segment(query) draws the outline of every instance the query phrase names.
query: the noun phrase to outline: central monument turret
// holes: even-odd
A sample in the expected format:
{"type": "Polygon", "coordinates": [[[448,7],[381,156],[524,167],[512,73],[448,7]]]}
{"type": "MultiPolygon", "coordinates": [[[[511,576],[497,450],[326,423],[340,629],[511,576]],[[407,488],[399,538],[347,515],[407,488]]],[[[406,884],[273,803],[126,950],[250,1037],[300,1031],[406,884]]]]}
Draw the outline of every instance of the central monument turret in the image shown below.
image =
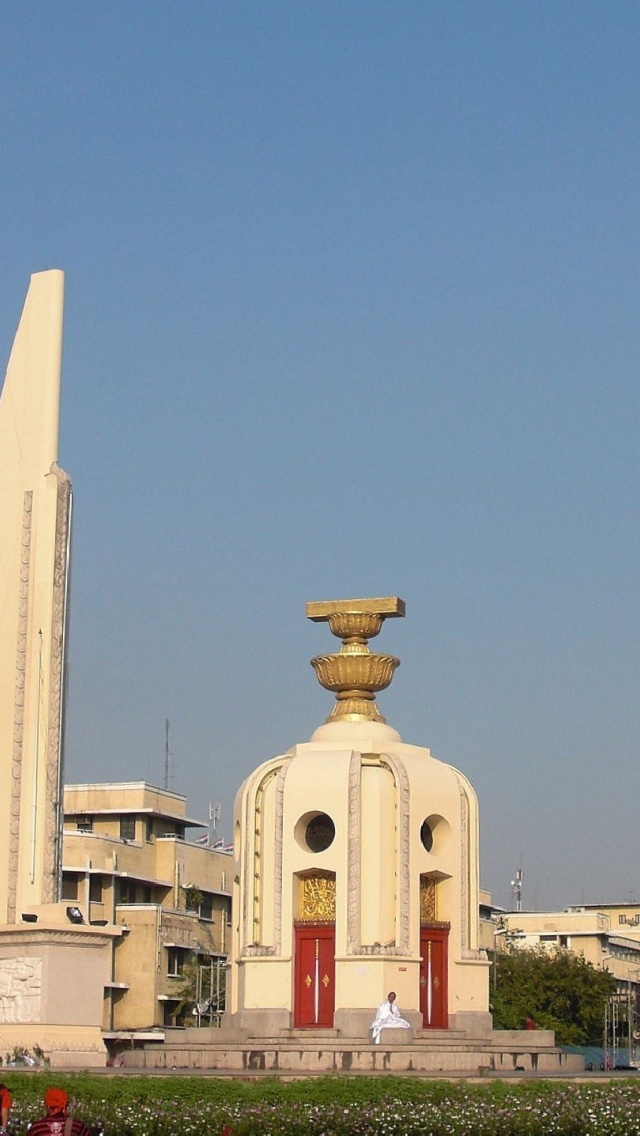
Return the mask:
{"type": "Polygon", "coordinates": [[[391,683],[395,670],[400,664],[400,660],[393,656],[370,653],[367,641],[380,633],[384,618],[405,616],[405,603],[397,597],[377,599],[332,601],[307,604],[307,617],[314,622],[328,621],[332,633],[344,642],[340,653],[318,656],[312,659],[311,663],[322,686],[336,693],[337,702],[328,721],[339,718],[353,721],[370,720],[384,723],[386,719],[381,715],[375,702],[376,692],[387,688],[391,683]]]}
{"type": "Polygon", "coordinates": [[[389,686],[400,661],[394,655],[372,652],[369,645],[386,620],[405,616],[405,604],[398,596],[308,603],[306,616],[314,622],[325,622],[342,643],[341,650],[310,660],[321,685],[336,695],[332,713],[308,740],[261,764],[238,791],[234,817],[235,888],[230,992],[225,1027],[243,1036],[272,1037],[289,1030],[339,1030],[343,1036],[366,1038],[374,1008],[392,988],[414,1030],[454,1030],[478,1037],[489,1032],[487,959],[478,946],[478,828],[476,796],[464,774],[432,757],[428,749],[405,743],[377,709],[376,694],[389,686]]]}

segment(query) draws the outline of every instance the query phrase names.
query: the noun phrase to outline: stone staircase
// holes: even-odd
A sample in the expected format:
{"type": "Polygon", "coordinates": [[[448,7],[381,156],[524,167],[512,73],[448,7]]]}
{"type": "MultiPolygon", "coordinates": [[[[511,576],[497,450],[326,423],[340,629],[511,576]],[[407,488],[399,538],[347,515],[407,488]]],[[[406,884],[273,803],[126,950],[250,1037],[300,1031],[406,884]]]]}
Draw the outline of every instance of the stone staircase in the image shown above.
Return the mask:
{"type": "Polygon", "coordinates": [[[288,1077],[335,1074],[408,1074],[412,1075],[510,1073],[521,1071],[548,1074],[572,1074],[582,1072],[583,1060],[579,1055],[565,1053],[554,1044],[552,1031],[494,1031],[482,1037],[471,1037],[462,1032],[450,1030],[383,1030],[380,1045],[373,1045],[369,1038],[345,1036],[340,1030],[315,1031],[287,1029],[272,1037],[246,1037],[241,1040],[226,1037],[221,1029],[190,1029],[169,1031],[163,1044],[149,1044],[143,1049],[123,1053],[125,1067],[148,1069],[185,1069],[217,1071],[224,1074],[265,1075],[288,1077]]]}

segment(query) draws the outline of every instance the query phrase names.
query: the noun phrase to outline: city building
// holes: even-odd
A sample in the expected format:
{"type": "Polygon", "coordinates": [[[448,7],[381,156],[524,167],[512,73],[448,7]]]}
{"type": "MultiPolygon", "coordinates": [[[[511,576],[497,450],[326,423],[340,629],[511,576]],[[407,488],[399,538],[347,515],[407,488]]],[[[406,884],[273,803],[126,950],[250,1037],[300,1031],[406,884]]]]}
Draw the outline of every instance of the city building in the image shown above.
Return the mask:
{"type": "Polygon", "coordinates": [[[491,893],[485,889],[479,888],[479,944],[482,949],[489,952],[493,951],[496,928],[496,916],[499,910],[492,903],[491,893]]]}
{"type": "Polygon", "coordinates": [[[499,951],[510,949],[564,949],[582,957],[597,968],[609,970],[616,979],[619,994],[626,995],[630,990],[635,998],[640,992],[640,919],[635,923],[636,914],[640,914],[640,904],[614,904],[569,906],[561,912],[503,912],[494,925],[495,949],[499,951]]]}
{"type": "Polygon", "coordinates": [[[116,925],[123,933],[112,941],[109,975],[105,988],[103,1035],[112,1052],[122,1038],[130,1042],[163,1038],[163,1027],[195,1021],[191,1006],[180,1007],[187,977],[191,975],[203,1025],[215,1023],[224,1008],[225,964],[229,944],[233,861],[229,854],[209,845],[209,823],[187,817],[185,796],[141,781],[121,783],[77,784],[64,786],[64,811],[62,899],[75,907],[88,926],[116,925]],[[204,831],[204,837],[191,836],[193,830],[204,831]]]}
{"type": "Polygon", "coordinates": [[[626,937],[637,938],[640,942],[640,902],[628,900],[611,903],[602,903],[598,904],[586,903],[576,906],[567,907],[567,912],[591,912],[595,911],[605,914],[608,918],[611,931],[617,928],[619,933],[626,937]]]}

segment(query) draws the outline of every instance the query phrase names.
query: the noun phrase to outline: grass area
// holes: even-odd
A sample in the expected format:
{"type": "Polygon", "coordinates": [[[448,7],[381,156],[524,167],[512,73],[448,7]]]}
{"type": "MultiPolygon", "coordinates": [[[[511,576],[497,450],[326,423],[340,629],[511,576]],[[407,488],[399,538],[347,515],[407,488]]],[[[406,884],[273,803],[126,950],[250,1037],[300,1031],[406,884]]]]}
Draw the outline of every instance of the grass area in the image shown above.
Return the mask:
{"type": "Polygon", "coordinates": [[[494,1082],[484,1085],[387,1077],[327,1078],[283,1083],[277,1080],[250,1082],[202,1077],[100,1077],[89,1074],[56,1075],[49,1072],[15,1073],[7,1070],[3,1077],[14,1097],[11,1128],[15,1136],[26,1136],[28,1122],[42,1114],[42,1094],[51,1085],[62,1087],[76,1100],[75,1111],[87,1124],[103,1128],[106,1136],[218,1136],[226,1124],[232,1125],[234,1136],[474,1136],[634,1136],[640,1132],[640,1081],[632,1078],[597,1084],[543,1081],[523,1083],[494,1082]]]}

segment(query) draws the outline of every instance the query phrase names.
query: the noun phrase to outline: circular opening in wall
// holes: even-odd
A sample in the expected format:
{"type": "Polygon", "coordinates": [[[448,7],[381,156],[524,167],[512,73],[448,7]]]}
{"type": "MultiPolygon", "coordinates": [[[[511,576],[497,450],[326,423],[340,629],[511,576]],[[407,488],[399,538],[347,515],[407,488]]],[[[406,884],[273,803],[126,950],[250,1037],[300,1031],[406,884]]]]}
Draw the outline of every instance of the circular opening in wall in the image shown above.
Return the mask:
{"type": "Polygon", "coordinates": [[[335,826],[333,820],[326,813],[319,813],[311,817],[306,823],[304,830],[304,843],[309,850],[315,853],[321,852],[330,847],[335,837],[335,826]]]}
{"type": "Polygon", "coordinates": [[[421,825],[420,834],[420,838],[423,848],[429,853],[440,854],[444,850],[448,843],[451,833],[451,829],[449,824],[443,816],[434,813],[426,817],[421,825]]]}
{"type": "Polygon", "coordinates": [[[433,845],[433,832],[429,823],[426,819],[421,826],[420,835],[421,843],[427,852],[431,852],[433,845]]]}

